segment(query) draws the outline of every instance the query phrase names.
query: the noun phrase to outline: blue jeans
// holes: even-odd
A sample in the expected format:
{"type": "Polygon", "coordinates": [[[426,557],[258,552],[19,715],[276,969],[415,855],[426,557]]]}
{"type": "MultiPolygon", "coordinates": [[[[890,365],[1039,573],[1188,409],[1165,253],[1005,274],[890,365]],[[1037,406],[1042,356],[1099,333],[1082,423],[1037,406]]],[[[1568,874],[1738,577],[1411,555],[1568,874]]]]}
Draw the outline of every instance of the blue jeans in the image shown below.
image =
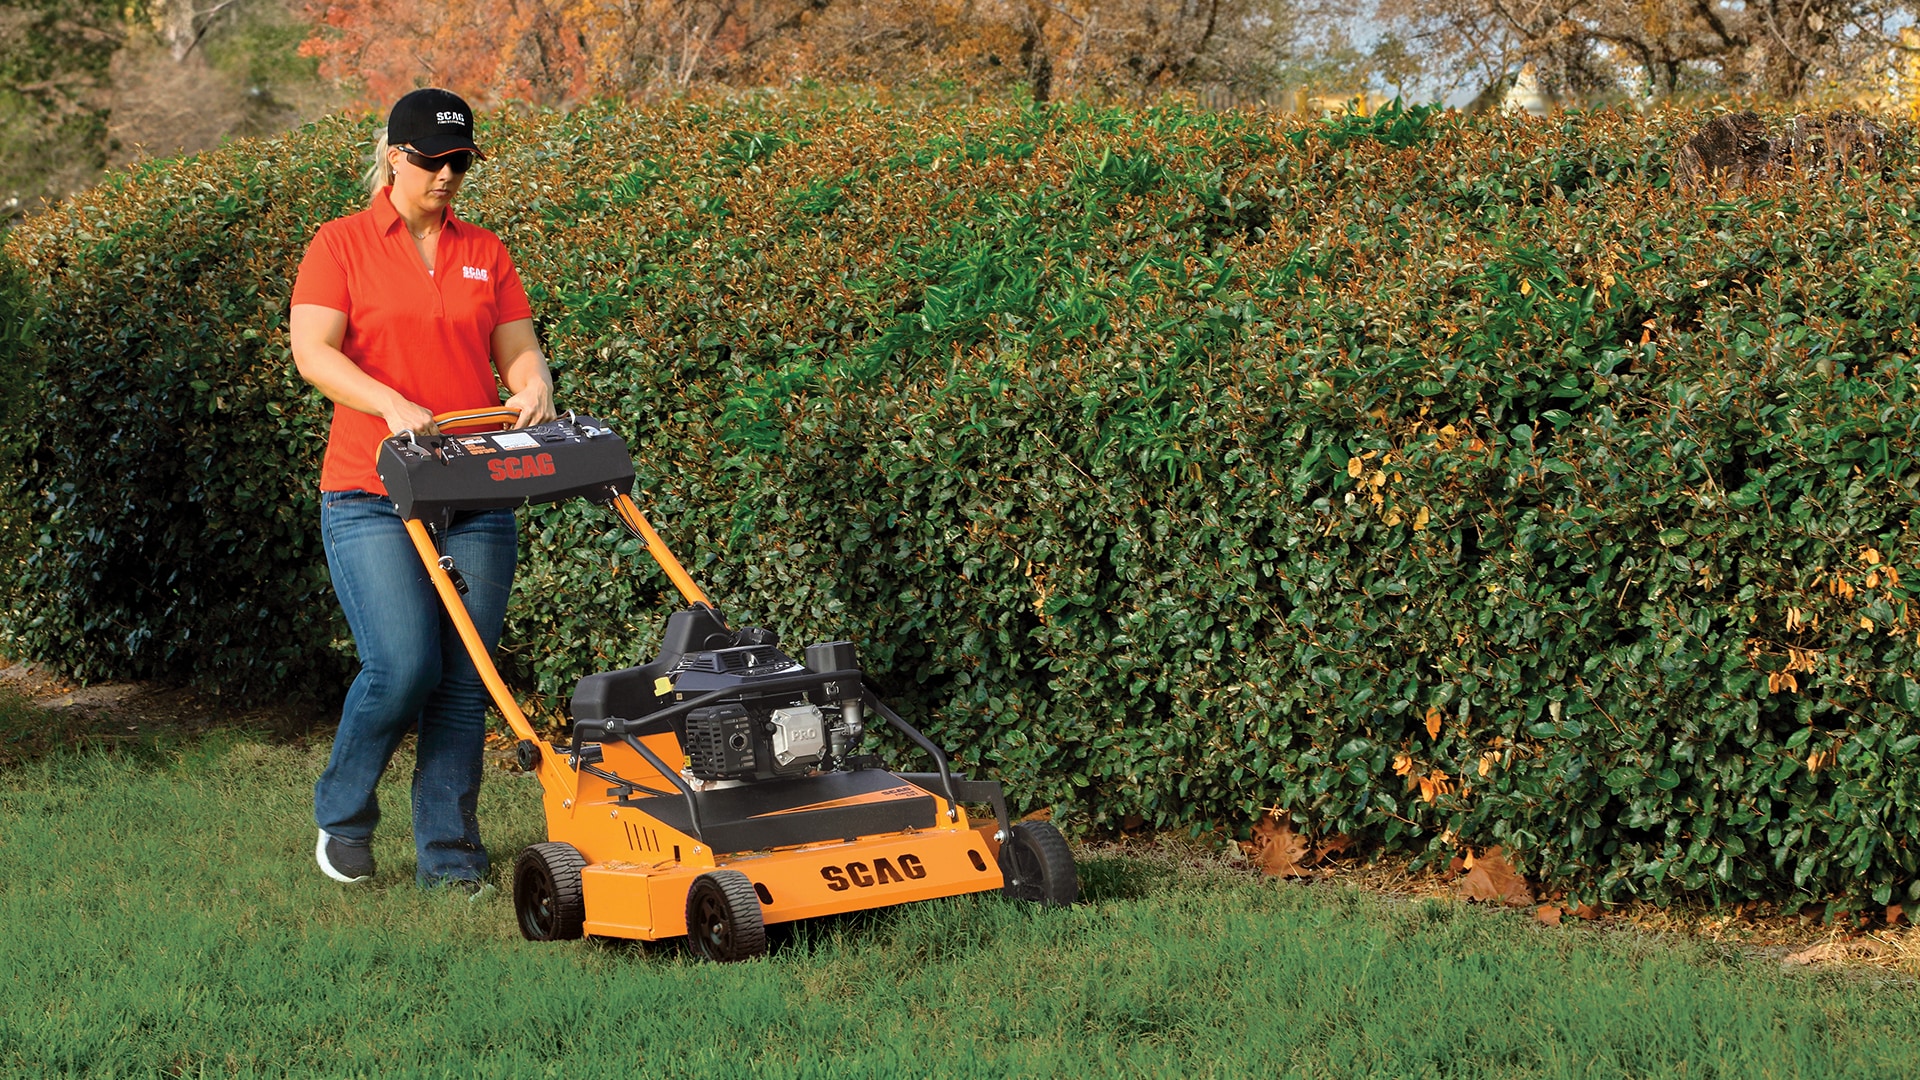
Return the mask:
{"type": "MultiPolygon", "coordinates": [[[[489,697],[392,502],[364,491],[322,492],[321,524],[328,567],[354,639],[361,667],[348,692],[328,765],[315,787],[315,818],[320,829],[347,843],[367,844],[381,815],[375,788],[406,732],[418,729],[416,761],[412,779],[413,826],[420,884],[482,879],[489,867],[476,816],[489,697]]],[[[498,644],[516,561],[517,535],[512,510],[496,510],[458,516],[442,536],[442,553],[451,557],[470,588],[463,600],[489,652],[498,644]]]]}

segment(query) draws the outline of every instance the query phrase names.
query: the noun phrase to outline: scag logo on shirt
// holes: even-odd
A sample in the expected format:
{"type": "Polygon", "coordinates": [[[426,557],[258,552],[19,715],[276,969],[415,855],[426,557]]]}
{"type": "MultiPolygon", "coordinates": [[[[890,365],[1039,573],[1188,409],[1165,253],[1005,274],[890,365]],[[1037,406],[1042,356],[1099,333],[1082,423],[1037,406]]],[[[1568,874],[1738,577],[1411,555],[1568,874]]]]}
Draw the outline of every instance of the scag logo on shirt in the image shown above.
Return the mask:
{"type": "Polygon", "coordinates": [[[498,482],[516,479],[555,475],[555,466],[551,453],[542,453],[538,455],[511,456],[487,462],[492,481],[498,482]]]}
{"type": "Polygon", "coordinates": [[[464,279],[483,281],[489,281],[489,270],[484,267],[462,266],[462,273],[464,279]]]}

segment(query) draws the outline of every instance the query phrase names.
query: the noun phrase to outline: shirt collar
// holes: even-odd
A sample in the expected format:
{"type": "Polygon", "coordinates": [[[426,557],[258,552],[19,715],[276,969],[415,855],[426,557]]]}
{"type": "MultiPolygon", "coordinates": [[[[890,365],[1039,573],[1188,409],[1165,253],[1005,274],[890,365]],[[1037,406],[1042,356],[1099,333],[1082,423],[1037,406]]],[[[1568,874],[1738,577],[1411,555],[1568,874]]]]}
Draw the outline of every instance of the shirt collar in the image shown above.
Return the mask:
{"type": "MultiPolygon", "coordinates": [[[[372,208],[376,226],[383,235],[391,232],[397,227],[404,227],[404,221],[390,199],[391,185],[381,187],[374,198],[372,208]]],[[[443,229],[457,232],[460,221],[450,207],[445,214],[443,229]]]]}

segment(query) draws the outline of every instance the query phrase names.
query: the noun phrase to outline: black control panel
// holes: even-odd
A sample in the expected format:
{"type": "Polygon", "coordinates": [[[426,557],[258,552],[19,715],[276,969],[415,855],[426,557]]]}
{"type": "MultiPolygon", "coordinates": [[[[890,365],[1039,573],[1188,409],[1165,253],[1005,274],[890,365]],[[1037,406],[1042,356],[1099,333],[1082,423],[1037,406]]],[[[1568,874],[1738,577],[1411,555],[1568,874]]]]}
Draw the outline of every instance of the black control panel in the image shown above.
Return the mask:
{"type": "Polygon", "coordinates": [[[442,524],[451,513],[560,501],[579,496],[600,503],[631,491],[635,471],[625,442],[600,419],[571,414],[540,425],[503,431],[416,436],[406,433],[383,440],[377,459],[378,474],[402,517],[442,524]]]}

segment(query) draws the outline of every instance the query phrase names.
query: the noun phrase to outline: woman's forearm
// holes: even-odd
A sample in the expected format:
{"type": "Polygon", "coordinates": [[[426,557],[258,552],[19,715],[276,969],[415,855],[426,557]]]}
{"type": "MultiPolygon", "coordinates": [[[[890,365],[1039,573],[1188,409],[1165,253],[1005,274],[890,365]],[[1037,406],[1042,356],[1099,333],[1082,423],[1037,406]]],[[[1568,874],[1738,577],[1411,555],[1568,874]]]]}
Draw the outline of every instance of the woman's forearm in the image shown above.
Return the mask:
{"type": "Polygon", "coordinates": [[[497,327],[491,339],[496,367],[511,396],[505,404],[520,413],[520,426],[543,422],[555,416],[553,378],[539,346],[531,319],[522,319],[497,327]]]}
{"type": "Polygon", "coordinates": [[[431,412],[370,375],[339,349],[346,328],[346,314],[317,305],[295,305],[290,313],[289,336],[297,370],[302,377],[336,404],[385,419],[391,432],[410,429],[421,435],[435,432],[431,412]]]}

